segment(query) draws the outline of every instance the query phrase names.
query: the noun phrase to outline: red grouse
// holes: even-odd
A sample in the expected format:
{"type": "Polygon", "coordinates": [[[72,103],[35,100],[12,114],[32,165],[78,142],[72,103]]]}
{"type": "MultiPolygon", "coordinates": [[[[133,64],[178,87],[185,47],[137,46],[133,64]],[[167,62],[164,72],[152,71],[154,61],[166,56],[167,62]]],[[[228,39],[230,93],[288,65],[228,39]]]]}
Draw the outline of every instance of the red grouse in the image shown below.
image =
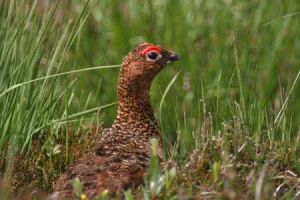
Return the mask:
{"type": "MultiPolygon", "coordinates": [[[[95,151],[74,162],[57,181],[50,199],[70,199],[74,198],[71,182],[75,177],[79,178],[83,187],[84,194],[90,199],[94,198],[105,190],[111,193],[120,193],[129,187],[138,185],[143,182],[143,178],[147,171],[149,160],[150,139],[153,138],[160,140],[160,131],[150,103],[149,92],[152,81],[157,74],[168,64],[179,59],[176,54],[159,46],[147,43],[142,43],[127,55],[123,61],[119,77],[118,88],[118,107],[117,116],[111,128],[106,129],[95,151]]],[[[160,146],[159,152],[159,156],[162,157],[162,150],[160,146]]]]}

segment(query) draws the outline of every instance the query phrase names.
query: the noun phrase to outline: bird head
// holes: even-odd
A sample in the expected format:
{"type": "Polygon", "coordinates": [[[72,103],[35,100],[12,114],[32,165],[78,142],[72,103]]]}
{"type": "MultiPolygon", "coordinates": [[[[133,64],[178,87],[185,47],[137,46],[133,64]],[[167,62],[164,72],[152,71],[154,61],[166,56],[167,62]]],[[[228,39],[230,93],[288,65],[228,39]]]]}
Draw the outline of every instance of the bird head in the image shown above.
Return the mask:
{"type": "Polygon", "coordinates": [[[179,56],[173,52],[166,49],[162,48],[158,45],[147,43],[140,44],[127,55],[124,60],[122,66],[122,70],[125,74],[128,80],[135,82],[140,82],[151,81],[166,65],[175,61],[179,60],[179,56]]]}

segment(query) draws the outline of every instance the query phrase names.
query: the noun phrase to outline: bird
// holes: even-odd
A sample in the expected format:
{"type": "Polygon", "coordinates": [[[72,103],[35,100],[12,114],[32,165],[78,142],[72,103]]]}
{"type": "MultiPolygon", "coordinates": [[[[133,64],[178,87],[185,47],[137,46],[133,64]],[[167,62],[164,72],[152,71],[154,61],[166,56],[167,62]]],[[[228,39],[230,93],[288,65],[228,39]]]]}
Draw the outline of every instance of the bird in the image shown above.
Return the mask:
{"type": "Polygon", "coordinates": [[[158,45],[145,42],[136,46],[123,60],[119,74],[117,89],[118,103],[118,107],[116,117],[111,127],[104,130],[95,149],[70,165],[55,183],[53,192],[50,196],[50,200],[67,199],[74,199],[72,184],[72,180],[77,177],[82,185],[82,189],[83,193],[88,199],[92,199],[104,192],[111,194],[122,194],[126,189],[137,186],[143,183],[149,165],[150,157],[151,139],[155,138],[159,141],[158,154],[159,159],[163,159],[163,154],[160,129],[150,102],[150,95],[149,91],[153,80],[165,66],[175,61],[179,60],[179,56],[175,53],[169,50],[163,48],[158,45]]]}

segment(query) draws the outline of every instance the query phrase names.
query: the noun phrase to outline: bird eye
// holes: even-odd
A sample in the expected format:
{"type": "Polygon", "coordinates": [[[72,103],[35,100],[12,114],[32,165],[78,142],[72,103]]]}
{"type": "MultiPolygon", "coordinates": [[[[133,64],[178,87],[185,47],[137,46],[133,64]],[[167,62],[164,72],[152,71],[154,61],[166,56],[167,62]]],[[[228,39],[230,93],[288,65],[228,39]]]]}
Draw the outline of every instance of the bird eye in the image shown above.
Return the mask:
{"type": "Polygon", "coordinates": [[[146,54],[146,59],[150,61],[156,61],[161,58],[161,54],[159,54],[153,51],[150,52],[146,54]]]}

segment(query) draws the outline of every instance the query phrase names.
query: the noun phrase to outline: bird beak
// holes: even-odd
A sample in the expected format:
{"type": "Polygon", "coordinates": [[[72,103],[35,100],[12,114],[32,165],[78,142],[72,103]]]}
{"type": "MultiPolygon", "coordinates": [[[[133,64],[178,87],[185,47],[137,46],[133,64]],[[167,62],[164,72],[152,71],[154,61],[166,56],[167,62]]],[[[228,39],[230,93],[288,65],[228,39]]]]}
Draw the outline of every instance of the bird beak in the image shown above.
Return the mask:
{"type": "Polygon", "coordinates": [[[170,54],[169,58],[169,62],[167,63],[169,63],[179,60],[180,58],[177,54],[173,53],[171,54],[170,54]]]}

